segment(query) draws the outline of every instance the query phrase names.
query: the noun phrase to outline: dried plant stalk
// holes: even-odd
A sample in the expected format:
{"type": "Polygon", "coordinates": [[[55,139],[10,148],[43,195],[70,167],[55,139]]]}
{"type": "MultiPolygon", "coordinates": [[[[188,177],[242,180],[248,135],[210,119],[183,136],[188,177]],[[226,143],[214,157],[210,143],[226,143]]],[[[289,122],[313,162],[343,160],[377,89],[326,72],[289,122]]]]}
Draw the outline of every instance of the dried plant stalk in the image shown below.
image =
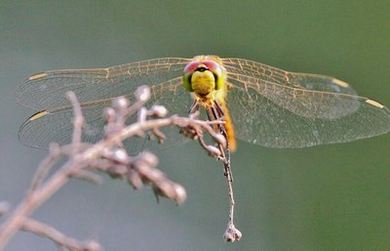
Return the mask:
{"type": "MultiPolygon", "coordinates": [[[[232,232],[234,203],[231,186],[230,159],[228,162],[225,154],[226,148],[226,139],[212,127],[223,124],[222,120],[208,121],[197,120],[192,113],[189,118],[176,116],[166,117],[167,111],[163,106],[155,106],[148,110],[144,106],[150,96],[149,87],[143,86],[136,91],[136,101],[131,105],[127,99],[120,97],[115,99],[111,108],[105,110],[106,125],[104,138],[91,146],[82,142],[82,128],[84,121],[81,107],[74,93],[68,92],[67,96],[73,107],[74,112],[72,141],[70,145],[60,146],[52,143],[48,156],[42,162],[33,178],[31,186],[26,196],[12,212],[0,227],[0,251],[4,248],[9,240],[19,230],[28,231],[50,239],[63,249],[68,250],[84,250],[95,251],[103,249],[96,241],[81,242],[66,236],[50,226],[30,218],[31,214],[50,198],[72,178],[79,178],[96,183],[101,183],[99,172],[103,172],[119,180],[126,180],[133,188],[138,189],[145,185],[151,186],[156,196],[166,197],[178,204],[184,203],[187,195],[184,187],[168,178],[161,170],[157,169],[158,159],[155,155],[149,152],[143,152],[135,156],[130,156],[122,146],[123,140],[136,136],[143,135],[150,130],[160,141],[166,137],[159,128],[170,126],[175,126],[179,127],[184,136],[197,139],[200,144],[211,156],[215,156],[224,161],[229,187],[229,193],[231,201],[231,207],[227,232],[225,234],[225,239],[230,241],[239,240],[237,232],[232,232]],[[69,159],[55,173],[49,176],[49,170],[60,158],[65,156],[69,159]],[[125,122],[127,117],[138,112],[138,121],[128,126],[125,122]],[[204,133],[211,135],[218,148],[206,143],[204,139],[204,133]]],[[[7,209],[6,204],[2,203],[1,211],[2,215],[7,209]]]]}

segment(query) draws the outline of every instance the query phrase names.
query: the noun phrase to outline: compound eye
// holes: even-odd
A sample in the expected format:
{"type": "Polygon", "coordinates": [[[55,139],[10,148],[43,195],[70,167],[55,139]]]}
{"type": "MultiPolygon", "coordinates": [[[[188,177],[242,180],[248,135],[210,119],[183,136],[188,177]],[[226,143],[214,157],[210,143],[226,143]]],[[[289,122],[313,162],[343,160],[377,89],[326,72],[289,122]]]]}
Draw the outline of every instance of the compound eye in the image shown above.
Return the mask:
{"type": "Polygon", "coordinates": [[[193,73],[197,68],[199,64],[199,62],[191,62],[187,64],[184,69],[184,73],[193,73]]]}
{"type": "Polygon", "coordinates": [[[203,62],[202,62],[209,70],[213,71],[217,71],[219,68],[220,67],[219,64],[214,61],[208,60],[203,62]]]}

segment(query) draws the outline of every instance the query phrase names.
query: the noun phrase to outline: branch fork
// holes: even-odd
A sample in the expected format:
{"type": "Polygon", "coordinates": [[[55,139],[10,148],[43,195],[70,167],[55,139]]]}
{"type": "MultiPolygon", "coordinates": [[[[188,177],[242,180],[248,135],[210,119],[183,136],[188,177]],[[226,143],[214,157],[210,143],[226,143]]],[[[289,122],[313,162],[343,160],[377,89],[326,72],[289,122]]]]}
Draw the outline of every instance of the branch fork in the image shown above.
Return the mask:
{"type": "MultiPolygon", "coordinates": [[[[0,250],[2,250],[18,230],[28,231],[51,240],[59,247],[65,250],[99,251],[103,249],[98,242],[91,240],[82,242],[67,236],[50,226],[31,218],[31,214],[50,198],[72,178],[78,178],[94,183],[102,183],[101,173],[109,174],[112,178],[126,181],[135,189],[140,189],[146,185],[151,186],[156,198],[163,197],[167,198],[181,205],[186,199],[187,195],[183,186],[169,179],[167,175],[157,168],[158,159],[152,152],[142,152],[134,156],[130,156],[123,147],[122,141],[137,136],[143,136],[150,131],[161,143],[166,137],[159,128],[170,126],[177,126],[185,137],[197,140],[207,153],[223,161],[226,173],[230,166],[230,154],[225,155],[227,145],[225,136],[215,131],[214,126],[223,124],[223,120],[206,121],[198,120],[193,113],[190,117],[168,116],[165,107],[157,105],[148,110],[144,106],[150,97],[150,89],[146,86],[140,86],[135,93],[136,100],[132,105],[125,97],[113,98],[112,107],[104,109],[104,117],[107,123],[104,129],[106,134],[102,140],[92,145],[82,142],[82,131],[85,120],[82,113],[82,108],[74,93],[68,91],[67,96],[72,105],[74,113],[72,143],[63,147],[54,143],[50,145],[48,155],[41,163],[36,172],[26,196],[20,203],[8,216],[0,227],[0,250]],[[60,159],[65,157],[69,158],[60,168],[51,175],[49,175],[51,169],[60,159]],[[138,119],[134,124],[126,125],[126,118],[136,114],[138,119]],[[206,144],[204,134],[210,135],[215,144],[206,144]]],[[[233,217],[234,200],[231,185],[232,178],[228,174],[229,196],[231,200],[228,228],[224,236],[227,241],[239,240],[241,233],[234,230],[233,217]]],[[[6,214],[9,207],[5,202],[0,202],[0,216],[6,214]]]]}

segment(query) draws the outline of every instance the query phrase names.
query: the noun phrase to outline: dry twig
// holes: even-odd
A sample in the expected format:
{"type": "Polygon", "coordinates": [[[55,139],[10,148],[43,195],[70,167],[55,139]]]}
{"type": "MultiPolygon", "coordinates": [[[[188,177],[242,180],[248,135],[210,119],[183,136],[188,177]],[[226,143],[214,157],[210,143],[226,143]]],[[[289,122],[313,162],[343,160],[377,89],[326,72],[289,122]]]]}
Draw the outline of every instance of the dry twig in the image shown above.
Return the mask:
{"type": "MultiPolygon", "coordinates": [[[[214,130],[213,125],[221,125],[224,121],[205,121],[197,120],[192,114],[189,118],[174,116],[166,117],[167,112],[165,108],[160,106],[155,106],[148,110],[143,107],[150,96],[150,89],[144,86],[138,89],[136,93],[136,102],[130,105],[127,99],[121,97],[114,99],[112,107],[105,110],[105,116],[107,123],[105,130],[105,137],[94,145],[82,144],[82,130],[84,119],[80,105],[74,94],[70,92],[66,95],[72,104],[74,112],[74,118],[73,123],[74,127],[71,145],[64,146],[51,145],[48,157],[42,162],[33,179],[31,187],[26,196],[12,212],[0,227],[0,251],[4,248],[10,238],[19,230],[24,230],[49,238],[60,247],[66,250],[101,250],[100,245],[94,241],[89,241],[84,243],[68,237],[52,227],[30,218],[31,214],[66,184],[73,177],[80,178],[97,183],[101,182],[101,178],[96,171],[105,172],[115,178],[127,180],[135,189],[139,189],[144,185],[150,185],[157,197],[161,196],[172,200],[179,204],[183,203],[186,198],[185,189],[179,184],[170,180],[163,172],[156,168],[158,161],[157,157],[149,152],[143,152],[135,156],[129,156],[122,146],[123,140],[136,136],[144,135],[150,130],[160,141],[166,137],[159,129],[164,127],[173,125],[179,127],[185,136],[198,140],[201,146],[212,156],[218,157],[226,163],[224,171],[228,173],[229,195],[233,206],[234,202],[231,184],[230,161],[225,155],[226,143],[225,137],[214,130]],[[64,165],[55,172],[49,176],[49,169],[63,156],[68,158],[64,165]],[[205,143],[203,135],[204,132],[210,135],[219,147],[205,143]],[[126,118],[138,112],[138,121],[126,126],[126,118]]],[[[227,237],[225,232],[225,239],[232,241],[239,239],[237,232],[233,232],[233,207],[231,207],[228,232],[232,237],[227,237]]],[[[5,207],[0,213],[6,211],[5,207]]]]}

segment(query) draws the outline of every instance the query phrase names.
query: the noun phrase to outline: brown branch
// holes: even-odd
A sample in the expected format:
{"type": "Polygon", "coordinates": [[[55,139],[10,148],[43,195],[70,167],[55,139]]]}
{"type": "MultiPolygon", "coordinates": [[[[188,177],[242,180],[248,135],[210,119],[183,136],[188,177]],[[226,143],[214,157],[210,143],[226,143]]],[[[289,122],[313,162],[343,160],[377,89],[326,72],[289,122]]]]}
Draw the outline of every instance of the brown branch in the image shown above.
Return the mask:
{"type": "Polygon", "coordinates": [[[73,107],[73,114],[74,112],[73,121],[73,127],[72,142],[72,146],[73,154],[76,155],[79,149],[81,143],[82,131],[82,127],[84,123],[84,116],[83,116],[80,104],[76,96],[73,92],[69,91],[66,94],[67,99],[69,100],[73,107]]]}
{"type": "Polygon", "coordinates": [[[33,179],[31,188],[25,197],[0,227],[0,251],[4,248],[9,239],[20,229],[31,231],[43,235],[70,250],[81,243],[67,237],[51,227],[33,220],[29,218],[31,214],[58,191],[73,177],[86,179],[90,181],[99,182],[100,178],[94,171],[106,172],[115,178],[126,179],[134,188],[139,189],[145,184],[151,186],[156,196],[162,196],[170,199],[179,204],[183,203],[186,198],[185,189],[180,185],[172,181],[162,172],[156,168],[158,161],[157,157],[151,153],[145,152],[135,156],[128,156],[127,152],[121,147],[124,140],[135,136],[144,135],[148,131],[152,131],[159,137],[164,137],[159,128],[175,125],[183,131],[185,135],[198,140],[204,149],[214,156],[220,155],[214,146],[208,145],[204,142],[203,132],[209,133],[222,150],[226,147],[226,140],[213,130],[212,125],[224,123],[220,121],[205,122],[192,117],[188,118],[175,116],[165,118],[166,112],[160,105],[148,110],[143,106],[150,96],[150,90],[146,87],[141,87],[136,92],[137,101],[130,105],[127,99],[118,98],[113,101],[113,107],[105,109],[105,116],[107,123],[105,131],[105,138],[93,145],[89,145],[81,143],[82,129],[84,121],[80,105],[73,93],[67,94],[73,106],[74,113],[72,143],[70,145],[59,147],[53,144],[47,158],[42,162],[33,179]],[[70,159],[52,175],[48,177],[49,170],[62,155],[67,155],[70,159]],[[130,125],[125,125],[126,117],[138,112],[138,121],[130,125]]]}
{"type": "Polygon", "coordinates": [[[59,159],[61,157],[62,153],[61,149],[59,145],[55,143],[51,143],[49,147],[49,153],[47,157],[42,161],[38,167],[37,171],[36,171],[31,183],[30,191],[32,191],[42,184],[42,183],[47,176],[50,170],[53,166],[59,159]]]}
{"type": "Polygon", "coordinates": [[[8,202],[4,201],[0,201],[0,217],[7,213],[8,211],[10,206],[8,202]]]}
{"type": "Polygon", "coordinates": [[[45,237],[51,240],[59,246],[67,250],[78,251],[82,250],[87,251],[100,251],[103,249],[98,242],[92,240],[84,242],[80,242],[75,239],[67,237],[67,236],[50,226],[41,222],[29,218],[24,220],[22,225],[21,230],[31,232],[35,234],[40,236],[45,237]]]}

